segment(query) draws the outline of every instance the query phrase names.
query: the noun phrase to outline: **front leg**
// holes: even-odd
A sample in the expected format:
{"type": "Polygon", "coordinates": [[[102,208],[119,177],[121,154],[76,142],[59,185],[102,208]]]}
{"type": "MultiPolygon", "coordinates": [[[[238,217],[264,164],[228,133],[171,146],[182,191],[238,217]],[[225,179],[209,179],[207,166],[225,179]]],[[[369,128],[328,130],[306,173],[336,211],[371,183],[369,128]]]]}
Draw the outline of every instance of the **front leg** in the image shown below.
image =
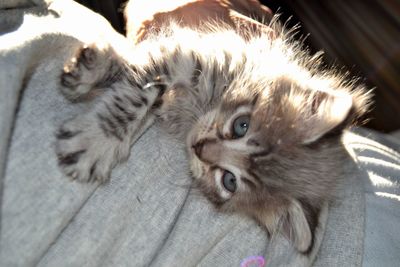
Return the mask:
{"type": "Polygon", "coordinates": [[[82,182],[98,181],[103,182],[107,181],[110,176],[111,169],[117,164],[126,160],[129,155],[131,145],[132,145],[146,128],[150,126],[154,118],[150,115],[145,115],[146,111],[146,107],[132,109],[125,115],[117,112],[114,107],[107,105],[107,102],[99,103],[102,107],[98,107],[87,114],[80,115],[64,123],[60,128],[57,134],[56,153],[57,153],[59,165],[63,172],[72,179],[82,182]]]}
{"type": "MultiPolygon", "coordinates": [[[[139,73],[126,69],[118,78],[112,81],[97,100],[92,109],[88,113],[79,115],[63,124],[57,134],[56,151],[60,168],[68,176],[75,180],[83,182],[96,181],[104,182],[108,180],[112,168],[117,164],[127,159],[131,146],[143,132],[152,124],[154,117],[150,111],[165,88],[163,84],[152,82],[152,73],[143,71],[139,73]]],[[[121,60],[118,64],[122,68],[126,68],[127,64],[121,60]]],[[[89,71],[85,67],[83,71],[89,71]]]]}

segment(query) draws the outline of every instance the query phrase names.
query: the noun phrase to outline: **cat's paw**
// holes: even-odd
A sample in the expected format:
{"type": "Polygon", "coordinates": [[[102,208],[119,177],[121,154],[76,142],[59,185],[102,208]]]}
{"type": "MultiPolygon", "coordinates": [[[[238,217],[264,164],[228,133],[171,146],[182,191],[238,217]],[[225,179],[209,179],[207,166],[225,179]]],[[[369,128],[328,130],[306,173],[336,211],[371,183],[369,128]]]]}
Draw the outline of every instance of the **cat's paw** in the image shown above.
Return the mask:
{"type": "Polygon", "coordinates": [[[81,46],[76,52],[74,56],[65,64],[60,80],[62,85],[61,90],[66,97],[72,100],[75,100],[88,94],[102,79],[105,74],[106,76],[107,69],[111,63],[111,50],[107,48],[101,48],[99,45],[93,44],[81,46]]]}
{"type": "Polygon", "coordinates": [[[106,137],[94,122],[84,117],[78,117],[63,124],[58,131],[56,135],[56,152],[58,159],[58,163],[63,173],[72,179],[81,182],[92,182],[94,181],[105,182],[109,179],[112,168],[119,162],[126,159],[129,154],[129,145],[125,144],[118,140],[106,137]]]}

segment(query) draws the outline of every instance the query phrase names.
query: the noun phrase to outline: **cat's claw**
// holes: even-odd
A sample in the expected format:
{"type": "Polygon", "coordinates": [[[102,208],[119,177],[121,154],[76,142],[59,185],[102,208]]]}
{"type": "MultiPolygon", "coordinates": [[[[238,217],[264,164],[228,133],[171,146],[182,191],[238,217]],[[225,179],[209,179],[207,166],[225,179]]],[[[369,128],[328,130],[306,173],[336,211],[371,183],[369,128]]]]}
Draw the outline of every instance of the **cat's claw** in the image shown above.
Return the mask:
{"type": "Polygon", "coordinates": [[[100,129],[98,129],[96,124],[85,118],[78,117],[65,123],[61,126],[56,135],[56,152],[59,165],[63,173],[71,179],[81,182],[92,182],[97,181],[102,183],[108,181],[113,167],[119,162],[127,157],[129,153],[129,146],[126,148],[118,141],[104,136],[100,129]]]}

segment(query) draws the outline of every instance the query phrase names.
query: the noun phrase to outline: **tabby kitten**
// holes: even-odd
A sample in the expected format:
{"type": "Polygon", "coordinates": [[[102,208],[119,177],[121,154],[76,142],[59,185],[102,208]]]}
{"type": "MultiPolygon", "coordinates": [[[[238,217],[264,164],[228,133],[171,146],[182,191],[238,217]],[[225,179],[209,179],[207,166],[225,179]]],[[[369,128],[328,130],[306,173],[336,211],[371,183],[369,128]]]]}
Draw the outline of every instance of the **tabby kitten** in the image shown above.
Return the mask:
{"type": "Polygon", "coordinates": [[[280,231],[290,239],[298,252],[314,257],[322,237],[327,204],[332,198],[343,174],[342,166],[349,158],[340,140],[343,129],[365,112],[368,106],[369,96],[363,88],[329,70],[321,70],[320,56],[310,56],[274,22],[270,27],[273,32],[238,32],[218,23],[210,23],[208,30],[196,31],[171,23],[135,47],[119,48],[96,44],[82,47],[64,69],[61,79],[63,93],[72,100],[86,97],[98,89],[103,93],[93,99],[94,103],[90,110],[64,123],[57,133],[56,151],[61,169],[68,176],[81,182],[107,181],[114,166],[128,158],[131,145],[157,119],[168,132],[185,141],[195,184],[213,204],[221,210],[239,212],[255,218],[271,233],[280,231]]]}

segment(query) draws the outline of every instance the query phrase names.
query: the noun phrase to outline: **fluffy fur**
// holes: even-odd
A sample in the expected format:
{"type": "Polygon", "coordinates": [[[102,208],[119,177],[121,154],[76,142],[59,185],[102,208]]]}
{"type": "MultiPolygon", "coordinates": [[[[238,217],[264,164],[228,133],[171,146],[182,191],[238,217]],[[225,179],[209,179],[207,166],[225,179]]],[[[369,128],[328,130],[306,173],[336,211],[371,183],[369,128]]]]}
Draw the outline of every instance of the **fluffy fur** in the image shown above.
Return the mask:
{"type": "Polygon", "coordinates": [[[64,123],[58,133],[56,150],[61,168],[66,175],[83,182],[96,180],[102,182],[107,180],[113,167],[128,157],[130,147],[145,129],[155,120],[159,121],[169,133],[186,142],[194,184],[218,208],[225,211],[238,212],[254,217],[271,233],[280,232],[289,238],[299,253],[314,257],[322,238],[321,232],[326,219],[327,203],[335,196],[335,189],[343,177],[342,165],[349,157],[341,142],[341,132],[368,109],[369,95],[363,87],[330,70],[322,69],[320,55],[310,55],[274,20],[269,26],[257,31],[243,29],[239,32],[219,22],[211,22],[201,30],[183,28],[172,22],[135,47],[114,47],[96,44],[84,47],[77,52],[77,56],[67,64],[62,75],[63,93],[74,100],[87,96],[97,89],[105,92],[94,99],[95,103],[90,111],[64,123]],[[249,128],[243,137],[235,138],[232,123],[242,115],[250,116],[249,128]],[[226,189],[222,180],[226,170],[234,175],[237,188],[234,193],[226,189]]]}

